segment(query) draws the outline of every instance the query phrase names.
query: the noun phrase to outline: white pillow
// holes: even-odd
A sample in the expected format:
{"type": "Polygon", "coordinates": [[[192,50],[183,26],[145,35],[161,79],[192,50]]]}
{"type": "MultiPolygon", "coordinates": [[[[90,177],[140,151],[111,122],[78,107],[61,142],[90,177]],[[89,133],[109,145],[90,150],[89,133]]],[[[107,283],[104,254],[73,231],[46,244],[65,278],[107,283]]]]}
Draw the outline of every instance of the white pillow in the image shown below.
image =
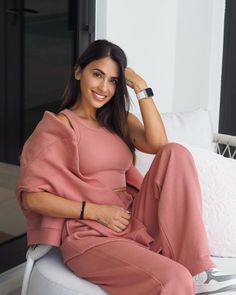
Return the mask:
{"type": "Polygon", "coordinates": [[[188,144],[196,147],[203,148],[213,151],[215,146],[212,142],[213,136],[213,131],[210,118],[208,111],[200,108],[193,111],[179,112],[161,113],[161,116],[166,129],[167,134],[169,142],[177,142],[181,144],[188,144]]]}
{"type": "MultiPolygon", "coordinates": [[[[169,142],[176,142],[182,144],[189,144],[189,145],[201,148],[205,148],[212,151],[215,151],[215,144],[212,143],[213,135],[212,127],[208,111],[201,108],[191,111],[179,112],[175,113],[173,112],[165,113],[161,113],[161,115],[167,134],[169,142]]],[[[136,165],[140,171],[143,175],[147,172],[154,157],[153,155],[145,154],[139,151],[136,151],[137,161],[136,165]]],[[[141,113],[135,112],[134,114],[142,121],[141,113]]]]}
{"type": "Polygon", "coordinates": [[[198,148],[187,146],[193,156],[196,166],[198,172],[199,180],[202,192],[203,208],[203,218],[210,246],[211,255],[226,257],[236,257],[236,160],[232,159],[226,158],[213,152],[198,148]]]}

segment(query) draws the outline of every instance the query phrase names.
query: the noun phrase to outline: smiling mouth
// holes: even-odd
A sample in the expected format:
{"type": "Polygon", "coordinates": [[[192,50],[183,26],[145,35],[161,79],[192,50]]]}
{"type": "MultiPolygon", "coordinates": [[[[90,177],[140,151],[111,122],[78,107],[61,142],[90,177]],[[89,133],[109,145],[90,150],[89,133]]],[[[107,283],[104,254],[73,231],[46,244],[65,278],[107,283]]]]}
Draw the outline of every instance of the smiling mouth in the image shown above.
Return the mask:
{"type": "Polygon", "coordinates": [[[94,96],[96,100],[103,101],[107,98],[105,97],[107,96],[103,95],[96,93],[98,92],[92,91],[94,96]]]}

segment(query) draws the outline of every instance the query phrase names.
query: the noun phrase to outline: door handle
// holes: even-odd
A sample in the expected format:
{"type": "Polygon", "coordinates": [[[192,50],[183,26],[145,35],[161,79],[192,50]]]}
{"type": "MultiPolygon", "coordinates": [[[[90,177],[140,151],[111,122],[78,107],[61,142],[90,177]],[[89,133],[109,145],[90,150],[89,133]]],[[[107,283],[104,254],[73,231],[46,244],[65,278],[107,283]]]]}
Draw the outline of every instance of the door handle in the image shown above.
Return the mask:
{"type": "Polygon", "coordinates": [[[90,29],[88,24],[82,24],[82,30],[84,31],[88,31],[89,33],[89,29],[90,29]]]}
{"type": "Polygon", "coordinates": [[[39,13],[39,11],[32,9],[28,8],[24,8],[22,9],[7,9],[6,12],[15,16],[19,15],[21,12],[26,13],[24,12],[28,13],[32,13],[35,14],[39,13]]]}

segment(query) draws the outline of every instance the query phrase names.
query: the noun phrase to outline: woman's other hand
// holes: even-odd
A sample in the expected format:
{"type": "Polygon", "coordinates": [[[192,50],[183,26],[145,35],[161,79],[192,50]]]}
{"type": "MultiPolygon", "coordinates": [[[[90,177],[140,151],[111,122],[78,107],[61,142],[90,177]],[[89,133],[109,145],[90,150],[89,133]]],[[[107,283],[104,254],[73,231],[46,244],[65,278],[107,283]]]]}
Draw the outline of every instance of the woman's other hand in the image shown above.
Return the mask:
{"type": "Polygon", "coordinates": [[[130,87],[137,93],[147,88],[147,84],[144,79],[140,76],[132,69],[128,67],[125,70],[125,72],[126,84],[130,87]]]}
{"type": "Polygon", "coordinates": [[[96,213],[96,220],[100,223],[117,232],[121,232],[126,229],[129,223],[130,219],[130,212],[120,207],[112,205],[99,205],[99,206],[96,213]]]}

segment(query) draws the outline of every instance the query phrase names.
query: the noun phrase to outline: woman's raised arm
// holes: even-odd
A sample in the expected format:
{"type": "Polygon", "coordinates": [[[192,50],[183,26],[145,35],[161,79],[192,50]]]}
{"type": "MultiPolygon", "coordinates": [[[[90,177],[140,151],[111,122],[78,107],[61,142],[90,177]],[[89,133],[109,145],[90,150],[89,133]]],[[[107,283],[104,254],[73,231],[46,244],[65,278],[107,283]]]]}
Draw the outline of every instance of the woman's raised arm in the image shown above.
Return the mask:
{"type": "MultiPolygon", "coordinates": [[[[139,104],[144,126],[136,116],[130,113],[128,117],[128,123],[130,136],[136,148],[144,152],[154,154],[156,153],[159,147],[169,142],[168,141],[164,125],[161,118],[160,114],[155,105],[152,97],[148,97],[139,100],[139,104]]],[[[148,88],[147,84],[144,79],[140,76],[133,70],[131,68],[127,68],[125,73],[126,77],[127,85],[134,90],[136,94],[145,89],[148,88]]]]}

